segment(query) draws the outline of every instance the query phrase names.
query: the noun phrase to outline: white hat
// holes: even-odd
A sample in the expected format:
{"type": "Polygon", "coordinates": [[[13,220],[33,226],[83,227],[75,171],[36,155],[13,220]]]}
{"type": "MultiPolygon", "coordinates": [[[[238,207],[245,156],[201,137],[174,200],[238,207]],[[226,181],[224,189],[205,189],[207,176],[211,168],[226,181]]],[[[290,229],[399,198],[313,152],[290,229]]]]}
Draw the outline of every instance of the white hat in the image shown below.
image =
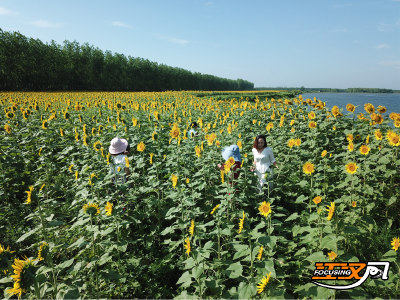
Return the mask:
{"type": "Polygon", "coordinates": [[[126,151],[128,144],[127,140],[123,139],[121,139],[117,137],[111,140],[111,145],[109,148],[110,155],[111,154],[118,154],[123,152],[126,151]]]}

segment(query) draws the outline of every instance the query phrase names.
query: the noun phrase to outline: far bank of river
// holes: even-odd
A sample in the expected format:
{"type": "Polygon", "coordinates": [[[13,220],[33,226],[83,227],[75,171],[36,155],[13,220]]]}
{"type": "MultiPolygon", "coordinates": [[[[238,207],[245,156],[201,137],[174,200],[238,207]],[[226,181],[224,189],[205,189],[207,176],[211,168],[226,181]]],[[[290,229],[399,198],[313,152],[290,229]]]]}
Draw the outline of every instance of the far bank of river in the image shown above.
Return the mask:
{"type": "Polygon", "coordinates": [[[376,108],[380,105],[386,107],[387,111],[384,115],[388,115],[393,112],[400,113],[400,94],[388,93],[383,94],[369,93],[306,93],[302,94],[303,100],[308,98],[312,99],[315,97],[323,102],[325,102],[327,107],[332,108],[333,106],[337,106],[344,109],[343,113],[346,114],[347,112],[346,108],[345,108],[348,103],[350,103],[356,106],[355,113],[366,113],[363,106],[367,103],[371,103],[376,108]]]}

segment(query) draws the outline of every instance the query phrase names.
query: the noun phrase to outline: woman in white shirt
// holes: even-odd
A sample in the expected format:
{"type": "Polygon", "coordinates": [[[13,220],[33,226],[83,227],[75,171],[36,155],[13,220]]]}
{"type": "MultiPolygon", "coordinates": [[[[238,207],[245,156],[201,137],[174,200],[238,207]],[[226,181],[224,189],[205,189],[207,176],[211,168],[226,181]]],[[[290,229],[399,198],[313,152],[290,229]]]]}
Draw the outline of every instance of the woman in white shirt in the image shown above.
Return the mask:
{"type": "MultiPolygon", "coordinates": [[[[258,177],[258,188],[261,194],[262,188],[267,179],[272,179],[273,172],[271,167],[272,163],[278,169],[276,160],[275,159],[271,148],[267,144],[265,135],[258,135],[254,142],[252,151],[254,156],[254,160],[253,165],[256,166],[251,168],[251,171],[255,171],[255,173],[258,177]],[[265,177],[269,177],[266,179],[265,177]]],[[[271,190],[273,186],[272,180],[269,184],[269,189],[271,190]]]]}

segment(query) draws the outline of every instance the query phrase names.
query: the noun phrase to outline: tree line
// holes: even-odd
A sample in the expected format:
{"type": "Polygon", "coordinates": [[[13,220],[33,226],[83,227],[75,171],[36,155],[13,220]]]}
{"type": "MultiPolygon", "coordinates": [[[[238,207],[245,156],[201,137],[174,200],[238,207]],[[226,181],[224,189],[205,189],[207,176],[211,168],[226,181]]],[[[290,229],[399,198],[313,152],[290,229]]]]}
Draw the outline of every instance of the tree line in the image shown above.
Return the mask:
{"type": "Polygon", "coordinates": [[[38,39],[28,38],[18,32],[8,32],[0,29],[0,90],[29,90],[33,91],[68,90],[112,91],[155,91],[178,90],[206,90],[210,91],[235,90],[250,90],[254,89],[254,83],[241,79],[233,80],[196,72],[192,72],[184,69],[165,65],[142,58],[137,58],[109,51],[104,52],[100,49],[86,43],[81,45],[77,42],[64,41],[62,47],[53,40],[49,43],[44,43],[38,39]]]}

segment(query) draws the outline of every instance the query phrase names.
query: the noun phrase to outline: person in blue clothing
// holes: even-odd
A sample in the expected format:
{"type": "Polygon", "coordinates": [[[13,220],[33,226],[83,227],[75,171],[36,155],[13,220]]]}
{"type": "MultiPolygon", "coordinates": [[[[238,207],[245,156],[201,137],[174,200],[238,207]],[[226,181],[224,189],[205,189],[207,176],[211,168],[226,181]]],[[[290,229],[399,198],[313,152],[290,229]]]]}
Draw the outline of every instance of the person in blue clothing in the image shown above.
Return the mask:
{"type": "Polygon", "coordinates": [[[197,129],[197,122],[192,122],[191,124],[191,128],[188,132],[188,136],[189,138],[193,138],[198,135],[200,134],[196,131],[197,129]]]}

